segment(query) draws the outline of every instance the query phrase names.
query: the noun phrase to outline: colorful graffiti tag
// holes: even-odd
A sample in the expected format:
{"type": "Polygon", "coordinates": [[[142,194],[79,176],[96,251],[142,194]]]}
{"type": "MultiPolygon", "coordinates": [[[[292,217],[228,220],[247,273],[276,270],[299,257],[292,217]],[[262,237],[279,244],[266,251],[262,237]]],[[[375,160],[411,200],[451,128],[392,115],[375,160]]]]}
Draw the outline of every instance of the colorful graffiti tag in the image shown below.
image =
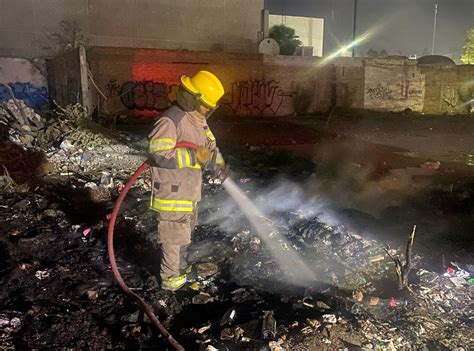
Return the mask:
{"type": "Polygon", "coordinates": [[[44,107],[50,103],[50,99],[48,89],[46,86],[38,87],[31,83],[23,83],[17,82],[15,83],[7,83],[8,87],[4,84],[0,84],[0,101],[7,101],[12,99],[12,91],[15,98],[24,101],[27,106],[38,109],[44,107]]]}
{"type": "Polygon", "coordinates": [[[114,80],[112,80],[106,85],[107,97],[118,96],[125,107],[132,110],[147,111],[153,111],[160,112],[168,108],[175,98],[178,85],[169,84],[162,82],[155,82],[150,80],[138,81],[129,81],[120,85],[114,80]]]}
{"type": "Polygon", "coordinates": [[[292,95],[286,93],[282,90],[277,82],[273,80],[269,81],[253,80],[248,81],[238,81],[233,83],[231,89],[228,101],[226,105],[234,115],[247,116],[254,116],[277,115],[284,101],[284,97],[291,97],[292,95]]]}

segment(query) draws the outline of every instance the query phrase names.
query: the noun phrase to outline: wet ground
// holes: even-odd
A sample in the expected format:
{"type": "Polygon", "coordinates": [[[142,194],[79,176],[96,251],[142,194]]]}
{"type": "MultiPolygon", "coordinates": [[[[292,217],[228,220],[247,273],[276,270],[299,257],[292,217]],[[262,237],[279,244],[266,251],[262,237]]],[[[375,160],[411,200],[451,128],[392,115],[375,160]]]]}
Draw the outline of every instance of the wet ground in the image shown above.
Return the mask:
{"type": "MultiPolygon", "coordinates": [[[[226,160],[234,170],[233,178],[261,209],[265,218],[288,240],[290,248],[283,246],[279,255],[290,249],[298,253],[315,274],[313,280],[295,284],[295,273],[280,266],[220,186],[206,184],[200,215],[201,224],[195,231],[189,258],[196,263],[213,263],[201,269],[199,288],[171,294],[161,292],[156,276],[159,252],[153,243],[156,220],[147,209],[149,185],[144,182],[132,190],[117,228],[116,241],[117,259],[125,281],[150,303],[174,336],[187,349],[288,349],[426,347],[430,349],[468,349],[472,343],[472,285],[453,286],[449,277],[441,276],[454,263],[464,270],[473,263],[474,185],[467,165],[446,167],[443,160],[441,169],[420,168],[421,164],[432,159],[424,154],[406,155],[404,148],[383,144],[370,144],[360,138],[354,143],[332,131],[323,131],[303,123],[268,128],[265,121],[262,128],[252,128],[248,148],[229,141],[231,135],[237,140],[245,123],[216,126],[226,160]],[[383,249],[388,243],[392,250],[404,251],[407,238],[414,224],[418,227],[413,251],[415,264],[410,278],[413,293],[398,291],[393,263],[383,249]],[[365,145],[356,152],[347,152],[349,145],[365,145]],[[378,161],[381,149],[393,159],[378,161]],[[298,157],[281,148],[290,146],[298,157]],[[206,276],[217,269],[218,274],[206,276]]],[[[100,175],[92,168],[63,176],[64,168],[34,184],[24,194],[10,188],[1,193],[0,276],[0,347],[24,349],[65,348],[109,349],[170,348],[166,342],[115,283],[109,267],[106,252],[106,217],[118,193],[116,188],[100,193],[84,186],[91,181],[100,184],[100,175]]],[[[121,167],[102,156],[92,162],[115,175],[115,181],[125,181],[131,167],[125,160],[121,167]]]]}

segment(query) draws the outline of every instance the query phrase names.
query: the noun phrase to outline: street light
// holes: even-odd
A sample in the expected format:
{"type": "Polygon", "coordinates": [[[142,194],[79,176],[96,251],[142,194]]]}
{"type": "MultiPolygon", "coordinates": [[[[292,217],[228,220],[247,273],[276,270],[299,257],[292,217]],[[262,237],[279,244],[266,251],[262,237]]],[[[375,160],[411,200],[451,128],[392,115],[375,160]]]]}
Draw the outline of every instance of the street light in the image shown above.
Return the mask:
{"type": "MultiPolygon", "coordinates": [[[[357,0],[354,0],[354,5],[353,22],[353,38],[352,42],[354,43],[356,38],[356,23],[357,5],[357,0]]],[[[355,57],[355,46],[353,46],[352,49],[352,57],[355,57]]]]}
{"type": "Polygon", "coordinates": [[[433,31],[432,46],[432,50],[431,54],[434,55],[435,44],[436,32],[437,19],[438,9],[438,5],[436,2],[434,5],[434,20],[433,31]]]}

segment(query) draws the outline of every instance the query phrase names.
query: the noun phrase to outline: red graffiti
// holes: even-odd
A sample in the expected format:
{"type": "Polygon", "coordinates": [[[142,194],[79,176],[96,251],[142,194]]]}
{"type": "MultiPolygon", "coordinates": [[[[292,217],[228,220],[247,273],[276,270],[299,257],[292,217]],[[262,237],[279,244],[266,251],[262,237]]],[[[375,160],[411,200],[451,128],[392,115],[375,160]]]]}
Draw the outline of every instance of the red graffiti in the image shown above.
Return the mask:
{"type": "Polygon", "coordinates": [[[156,111],[160,112],[168,108],[174,99],[176,94],[177,86],[161,82],[145,81],[138,81],[134,82],[130,81],[123,84],[120,89],[119,94],[122,103],[129,109],[156,111]]]}
{"type": "Polygon", "coordinates": [[[233,83],[231,89],[230,100],[226,105],[234,115],[249,116],[253,116],[276,115],[282,104],[285,96],[292,96],[284,93],[276,81],[266,81],[252,80],[250,81],[239,81],[233,83]]]}

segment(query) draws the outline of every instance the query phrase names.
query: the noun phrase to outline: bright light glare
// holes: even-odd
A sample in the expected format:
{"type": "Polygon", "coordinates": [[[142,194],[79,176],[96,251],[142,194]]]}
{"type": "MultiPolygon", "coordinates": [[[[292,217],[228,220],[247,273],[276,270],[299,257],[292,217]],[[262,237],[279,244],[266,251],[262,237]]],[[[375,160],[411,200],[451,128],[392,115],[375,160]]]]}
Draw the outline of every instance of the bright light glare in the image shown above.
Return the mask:
{"type": "Polygon", "coordinates": [[[358,46],[362,43],[373,37],[381,32],[384,26],[382,25],[376,25],[359,36],[353,41],[347,45],[343,46],[338,50],[330,55],[324,58],[320,63],[322,65],[329,63],[337,57],[341,56],[344,52],[358,46]]]}

